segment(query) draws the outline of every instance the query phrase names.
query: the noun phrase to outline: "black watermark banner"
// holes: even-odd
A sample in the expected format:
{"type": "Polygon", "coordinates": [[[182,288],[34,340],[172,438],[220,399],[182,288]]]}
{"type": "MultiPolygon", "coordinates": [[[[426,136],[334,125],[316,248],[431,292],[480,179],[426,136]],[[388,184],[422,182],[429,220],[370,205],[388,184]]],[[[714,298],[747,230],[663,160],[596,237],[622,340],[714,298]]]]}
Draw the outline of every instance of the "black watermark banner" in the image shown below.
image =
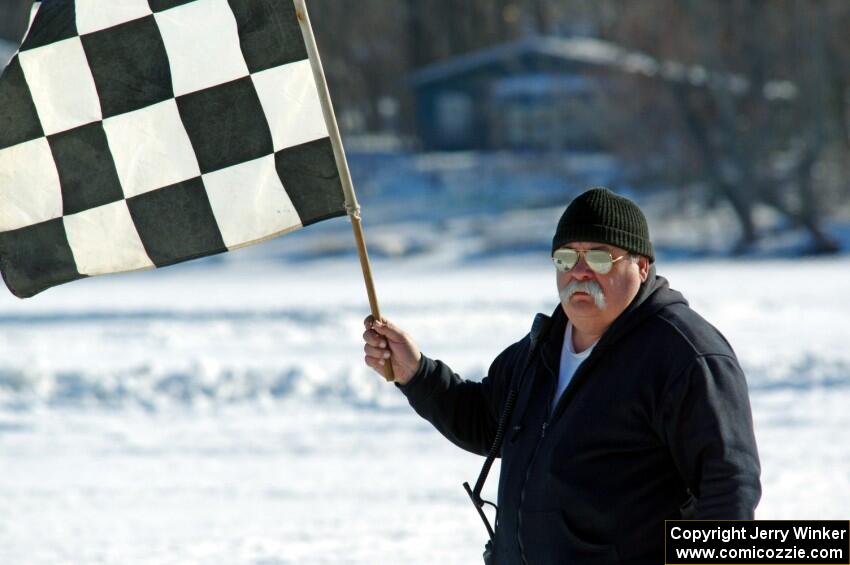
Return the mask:
{"type": "Polygon", "coordinates": [[[670,565],[701,565],[705,564],[764,565],[782,564],[817,565],[850,565],[850,521],[770,520],[740,521],[677,520],[665,522],[665,564],[670,565]]]}

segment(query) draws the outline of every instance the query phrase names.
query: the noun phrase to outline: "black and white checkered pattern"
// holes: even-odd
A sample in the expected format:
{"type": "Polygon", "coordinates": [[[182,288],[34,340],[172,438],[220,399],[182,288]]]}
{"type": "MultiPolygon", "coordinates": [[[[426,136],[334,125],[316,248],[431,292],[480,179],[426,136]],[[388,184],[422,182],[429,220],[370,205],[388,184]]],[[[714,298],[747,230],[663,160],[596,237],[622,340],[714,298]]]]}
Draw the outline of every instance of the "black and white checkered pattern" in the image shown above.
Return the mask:
{"type": "Polygon", "coordinates": [[[345,215],[345,200],[311,65],[292,0],[55,0],[42,4],[25,41],[0,80],[0,265],[8,287],[19,297],[30,296],[52,286],[91,275],[158,267],[243,246],[331,217],[345,215]]]}

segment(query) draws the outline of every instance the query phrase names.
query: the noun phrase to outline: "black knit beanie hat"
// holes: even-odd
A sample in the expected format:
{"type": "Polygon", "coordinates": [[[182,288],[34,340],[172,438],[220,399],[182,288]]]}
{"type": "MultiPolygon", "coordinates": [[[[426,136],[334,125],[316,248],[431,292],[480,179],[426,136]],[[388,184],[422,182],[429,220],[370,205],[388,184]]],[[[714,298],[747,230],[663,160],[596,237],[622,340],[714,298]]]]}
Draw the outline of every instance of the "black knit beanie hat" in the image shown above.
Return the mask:
{"type": "Polygon", "coordinates": [[[655,261],[646,218],[638,206],[629,199],[615,194],[608,189],[599,187],[588,190],[574,199],[565,210],[559,221],[552,245],[552,252],[568,243],[580,241],[603,243],[624,249],[630,252],[648,257],[651,263],[655,261]]]}

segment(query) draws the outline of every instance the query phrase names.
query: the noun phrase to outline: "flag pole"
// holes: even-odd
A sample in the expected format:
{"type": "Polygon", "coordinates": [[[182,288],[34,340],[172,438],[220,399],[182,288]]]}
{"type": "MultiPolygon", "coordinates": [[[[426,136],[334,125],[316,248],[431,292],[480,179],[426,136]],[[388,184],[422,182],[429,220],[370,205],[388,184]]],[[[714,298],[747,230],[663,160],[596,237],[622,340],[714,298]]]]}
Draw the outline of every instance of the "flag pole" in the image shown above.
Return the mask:
{"type": "MultiPolygon", "coordinates": [[[[357,201],[352,181],[330,97],[318,50],[306,6],[305,0],[293,0],[311,65],[336,162],[339,170],[341,183],[345,196],[346,210],[351,221],[372,315],[377,321],[382,319],[375,289],[361,221],[360,207],[357,201]]],[[[384,367],[384,376],[387,381],[394,381],[395,379],[391,363],[386,363],[384,367]]]]}

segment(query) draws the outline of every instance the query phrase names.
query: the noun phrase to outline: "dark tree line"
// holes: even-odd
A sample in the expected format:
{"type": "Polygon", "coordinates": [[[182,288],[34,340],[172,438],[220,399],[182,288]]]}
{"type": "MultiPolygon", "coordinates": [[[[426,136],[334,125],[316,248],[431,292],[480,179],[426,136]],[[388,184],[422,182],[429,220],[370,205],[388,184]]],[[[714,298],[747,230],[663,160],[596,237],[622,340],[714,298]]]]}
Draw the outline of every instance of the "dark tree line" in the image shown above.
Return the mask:
{"type": "Polygon", "coordinates": [[[595,20],[603,19],[596,1],[590,0],[471,0],[460,2],[456,0],[310,0],[308,5],[328,78],[343,129],[377,132],[387,125],[382,118],[381,100],[392,98],[400,104],[396,126],[404,133],[413,133],[411,91],[406,81],[412,71],[434,62],[533,34],[561,34],[594,32],[595,20]],[[354,123],[346,122],[346,109],[360,117],[354,123]]]}
{"type": "Polygon", "coordinates": [[[664,61],[684,64],[699,80],[674,81],[620,74],[603,81],[599,94],[606,112],[600,123],[609,149],[623,158],[636,178],[650,185],[667,184],[704,195],[707,207],[722,199],[731,205],[742,229],[738,249],[744,252],[764,235],[755,216],[759,206],[767,206],[785,218],[788,227],[802,227],[810,233],[814,252],[835,251],[836,245],[822,227],[829,210],[850,200],[850,115],[850,2],[844,0],[465,0],[311,0],[310,8],[344,133],[360,131],[414,133],[411,92],[405,80],[413,70],[436,61],[533,34],[588,35],[605,39],[664,61]]]}
{"type": "MultiPolygon", "coordinates": [[[[413,95],[407,80],[412,72],[433,62],[531,35],[585,35],[601,38],[685,70],[683,81],[618,72],[602,73],[593,120],[607,149],[621,158],[636,183],[648,186],[670,185],[700,196],[706,206],[728,201],[738,220],[741,234],[737,249],[744,252],[766,234],[756,215],[765,206],[782,216],[787,227],[804,228],[811,236],[813,252],[831,252],[838,247],[823,227],[832,210],[850,204],[850,37],[850,0],[463,0],[309,0],[310,11],[343,134],[386,132],[415,137],[413,95]]],[[[13,37],[26,23],[29,0],[0,0],[0,37],[13,37]]]]}
{"type": "Polygon", "coordinates": [[[850,58],[850,3],[839,0],[744,0],[722,2],[655,0],[650,4],[666,16],[666,26],[660,27],[641,10],[642,2],[621,2],[616,25],[610,31],[610,39],[654,54],[660,59],[698,65],[716,74],[717,80],[706,85],[664,81],[631,83],[639,94],[636,103],[619,107],[619,126],[625,130],[640,128],[643,114],[655,115],[646,142],[620,149],[636,162],[662,162],[655,173],[682,186],[703,185],[710,197],[729,201],[742,227],[738,250],[745,251],[763,236],[755,219],[756,206],[763,205],[782,215],[789,227],[801,227],[810,234],[814,253],[837,251],[837,245],[821,226],[829,208],[847,201],[850,196],[848,115],[850,58]]]}

